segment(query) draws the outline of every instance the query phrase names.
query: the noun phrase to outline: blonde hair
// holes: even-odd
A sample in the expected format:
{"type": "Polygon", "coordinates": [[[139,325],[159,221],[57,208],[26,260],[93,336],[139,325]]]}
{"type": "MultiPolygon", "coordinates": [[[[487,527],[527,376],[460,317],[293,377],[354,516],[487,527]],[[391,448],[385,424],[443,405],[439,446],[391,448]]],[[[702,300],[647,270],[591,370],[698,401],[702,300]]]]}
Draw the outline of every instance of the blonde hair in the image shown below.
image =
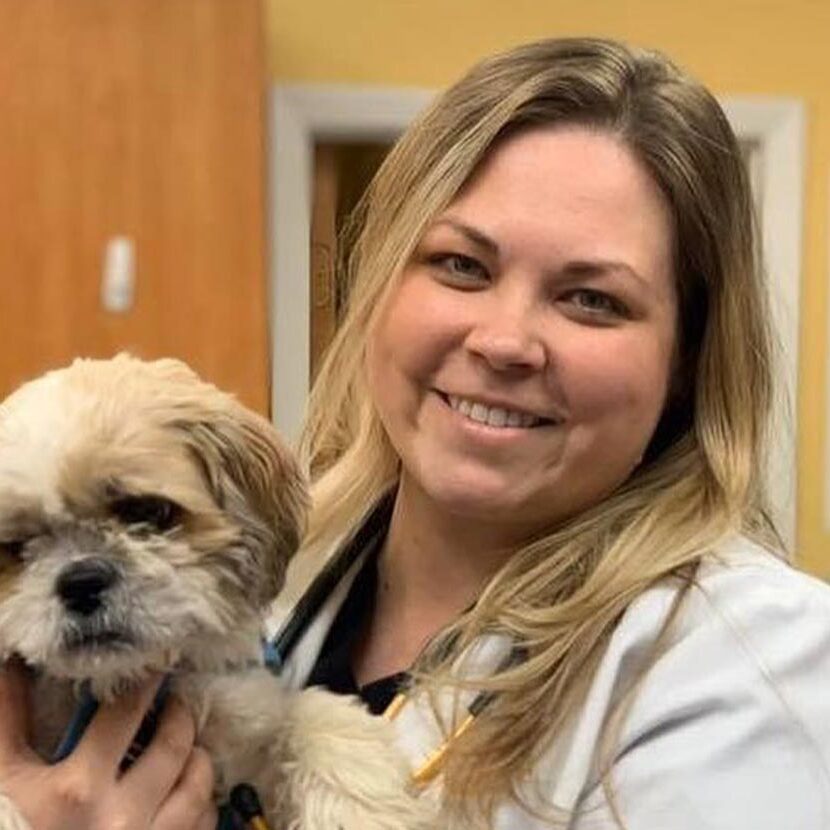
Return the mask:
{"type": "Polygon", "coordinates": [[[359,231],[348,267],[349,307],[312,392],[303,452],[315,475],[308,547],[324,550],[349,531],[397,480],[399,463],[375,411],[364,371],[364,349],[377,314],[427,226],[449,205],[495,145],[518,131],[560,124],[587,126],[619,137],[648,170],[663,191],[673,215],[679,306],[679,360],[673,391],[644,460],[625,484],[603,501],[515,553],[489,583],[476,606],[443,632],[418,664],[418,680],[432,689],[461,682],[452,675],[453,660],[483,632],[505,633],[522,646],[526,660],[477,684],[498,693],[484,715],[451,749],[444,775],[444,793],[459,804],[487,815],[498,801],[517,792],[536,760],[577,709],[619,619],[630,603],[656,582],[673,576],[688,585],[701,558],[728,535],[741,532],[772,547],[776,537],[766,514],[763,481],[765,435],[772,394],[768,318],[756,254],[749,184],[737,140],[713,95],[658,54],[599,39],[558,39],[529,44],[483,61],[433,103],[393,148],[371,185],[360,208],[359,231]]]}

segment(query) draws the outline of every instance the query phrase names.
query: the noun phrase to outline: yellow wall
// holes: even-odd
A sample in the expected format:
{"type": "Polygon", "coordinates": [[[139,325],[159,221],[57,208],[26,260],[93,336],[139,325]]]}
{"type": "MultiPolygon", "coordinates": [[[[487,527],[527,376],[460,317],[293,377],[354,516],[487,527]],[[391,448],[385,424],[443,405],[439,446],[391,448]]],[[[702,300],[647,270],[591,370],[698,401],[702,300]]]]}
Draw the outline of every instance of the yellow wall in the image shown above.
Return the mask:
{"type": "Polygon", "coordinates": [[[280,81],[334,82],[443,87],[483,55],[525,40],[552,35],[583,34],[607,35],[664,50],[719,94],[774,94],[800,97],[807,109],[807,156],[804,252],[801,297],[802,328],[798,407],[799,447],[798,546],[801,565],[830,577],[830,535],[823,530],[823,511],[826,338],[830,160],[830,2],[823,0],[601,0],[364,0],[265,0],[271,76],[280,81]]]}

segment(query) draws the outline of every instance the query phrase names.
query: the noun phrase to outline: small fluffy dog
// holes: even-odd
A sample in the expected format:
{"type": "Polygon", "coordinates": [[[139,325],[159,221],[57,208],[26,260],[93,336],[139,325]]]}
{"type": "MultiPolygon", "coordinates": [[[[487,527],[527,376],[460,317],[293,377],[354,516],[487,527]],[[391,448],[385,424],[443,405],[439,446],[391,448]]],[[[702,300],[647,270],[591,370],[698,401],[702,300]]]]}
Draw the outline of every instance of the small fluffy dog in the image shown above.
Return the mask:
{"type": "MultiPolygon", "coordinates": [[[[96,699],[109,699],[151,670],[172,673],[174,690],[194,712],[201,742],[214,758],[220,801],[238,781],[255,785],[273,830],[411,830],[430,826],[425,805],[409,792],[409,769],[395,750],[388,724],[349,700],[318,690],[287,692],[261,664],[261,615],[282,586],[287,563],[298,544],[305,510],[305,491],[298,469],[269,423],[198,377],[178,360],[143,362],[123,354],[110,361],[83,360],[24,385],[0,405],[0,656],[19,655],[37,671],[34,699],[35,748],[49,759],[74,709],[80,681],[88,681],[96,699]]],[[[27,827],[10,800],[0,795],[0,828],[27,827]]]]}

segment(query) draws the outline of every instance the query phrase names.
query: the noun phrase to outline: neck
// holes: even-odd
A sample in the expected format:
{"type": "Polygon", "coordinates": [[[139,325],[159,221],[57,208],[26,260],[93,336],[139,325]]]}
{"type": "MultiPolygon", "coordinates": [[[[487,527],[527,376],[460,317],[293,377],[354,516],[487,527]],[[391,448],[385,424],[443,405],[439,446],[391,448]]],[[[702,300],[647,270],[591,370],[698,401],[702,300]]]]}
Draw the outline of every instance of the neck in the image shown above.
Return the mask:
{"type": "Polygon", "coordinates": [[[517,546],[508,538],[501,538],[484,522],[468,519],[442,509],[404,476],[400,484],[379,569],[382,590],[403,606],[419,606],[451,617],[457,615],[472,603],[483,585],[507,559],[517,546]]]}
{"type": "Polygon", "coordinates": [[[431,637],[457,617],[475,601],[483,586],[516,548],[517,544],[494,536],[492,528],[442,510],[411,482],[404,477],[399,486],[386,540],[378,565],[378,584],[373,614],[353,659],[353,669],[360,685],[379,677],[409,668],[431,637]]]}

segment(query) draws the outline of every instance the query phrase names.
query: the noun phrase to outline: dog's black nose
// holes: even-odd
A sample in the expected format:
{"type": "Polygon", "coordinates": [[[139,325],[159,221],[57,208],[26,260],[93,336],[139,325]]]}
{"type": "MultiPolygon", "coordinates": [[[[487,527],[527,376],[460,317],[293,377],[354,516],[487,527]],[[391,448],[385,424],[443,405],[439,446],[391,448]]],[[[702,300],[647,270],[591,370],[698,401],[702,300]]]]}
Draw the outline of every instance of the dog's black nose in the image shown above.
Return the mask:
{"type": "Polygon", "coordinates": [[[68,610],[86,617],[95,612],[102,604],[102,594],[116,581],[118,573],[114,565],[105,559],[86,559],[74,563],[65,568],[56,581],[56,592],[68,610]]]}

